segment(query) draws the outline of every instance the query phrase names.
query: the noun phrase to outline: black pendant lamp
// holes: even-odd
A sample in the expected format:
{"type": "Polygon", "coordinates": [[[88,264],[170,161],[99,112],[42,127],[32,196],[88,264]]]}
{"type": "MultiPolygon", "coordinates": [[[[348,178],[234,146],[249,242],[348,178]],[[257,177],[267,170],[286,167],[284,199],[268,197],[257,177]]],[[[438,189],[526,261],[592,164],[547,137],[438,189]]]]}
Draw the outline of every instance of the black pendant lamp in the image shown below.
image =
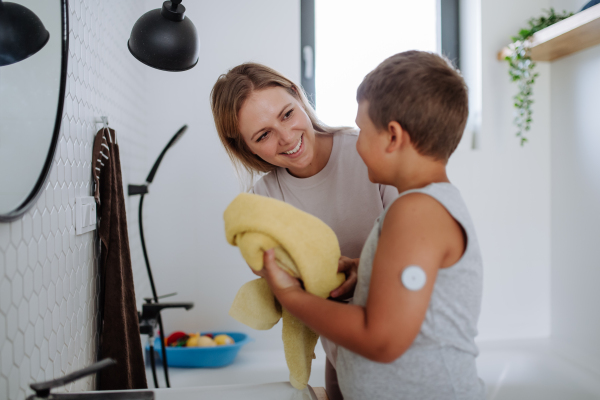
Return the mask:
{"type": "Polygon", "coordinates": [[[45,46],[49,39],[50,35],[37,15],[27,8],[19,4],[8,2],[3,2],[0,0],[0,67],[16,63],[25,59],[36,53],[45,46]]]}
{"type": "Polygon", "coordinates": [[[167,71],[185,71],[191,69],[197,64],[199,57],[199,41],[196,28],[189,18],[185,18],[184,14],[186,9],[181,3],[182,0],[164,1],[162,8],[149,11],[140,17],[133,27],[128,43],[128,47],[132,55],[141,62],[156,69],[167,71]]]}

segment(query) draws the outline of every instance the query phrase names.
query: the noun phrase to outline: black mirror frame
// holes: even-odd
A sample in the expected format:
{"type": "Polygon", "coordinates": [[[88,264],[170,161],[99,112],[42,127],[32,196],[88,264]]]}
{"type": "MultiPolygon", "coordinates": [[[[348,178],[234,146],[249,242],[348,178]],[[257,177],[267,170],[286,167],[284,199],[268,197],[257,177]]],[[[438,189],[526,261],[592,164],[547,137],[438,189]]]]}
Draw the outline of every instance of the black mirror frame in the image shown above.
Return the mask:
{"type": "Polygon", "coordinates": [[[39,177],[34,187],[23,203],[14,210],[6,214],[0,214],[0,222],[10,222],[18,219],[35,205],[42,192],[43,187],[47,180],[52,167],[59,137],[62,119],[66,86],[69,40],[68,1],[69,0],[61,0],[61,25],[62,29],[61,36],[61,71],[58,103],[57,112],[54,130],[47,157],[39,177]]]}

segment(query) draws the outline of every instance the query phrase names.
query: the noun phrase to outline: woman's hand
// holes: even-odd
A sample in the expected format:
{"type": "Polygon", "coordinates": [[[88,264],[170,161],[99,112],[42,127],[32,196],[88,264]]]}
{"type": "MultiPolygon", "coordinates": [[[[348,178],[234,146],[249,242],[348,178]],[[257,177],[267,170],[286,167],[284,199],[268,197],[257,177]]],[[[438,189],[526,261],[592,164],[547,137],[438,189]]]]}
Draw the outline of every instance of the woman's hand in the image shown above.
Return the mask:
{"type": "Polygon", "coordinates": [[[338,272],[343,272],[346,276],[346,280],[337,288],[333,290],[330,294],[331,297],[336,298],[348,298],[353,295],[357,280],[357,272],[359,261],[359,259],[352,259],[348,257],[341,256],[338,263],[338,272]]]}
{"type": "Polygon", "coordinates": [[[266,279],[275,296],[279,298],[279,295],[288,290],[301,289],[300,281],[290,275],[276,264],[275,260],[274,249],[264,252],[264,268],[259,271],[255,271],[256,274],[266,279]]]}

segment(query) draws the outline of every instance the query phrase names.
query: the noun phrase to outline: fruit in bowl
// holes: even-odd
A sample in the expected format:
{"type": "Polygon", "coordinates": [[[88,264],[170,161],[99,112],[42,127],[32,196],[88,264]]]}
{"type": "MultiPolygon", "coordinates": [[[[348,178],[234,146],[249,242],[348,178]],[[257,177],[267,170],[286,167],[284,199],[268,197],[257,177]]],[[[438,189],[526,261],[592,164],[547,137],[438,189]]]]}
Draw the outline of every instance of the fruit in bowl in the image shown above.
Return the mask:
{"type": "MultiPolygon", "coordinates": [[[[166,349],[168,365],[173,367],[196,368],[203,368],[220,367],[228,365],[232,363],[243,345],[252,341],[246,334],[238,332],[218,332],[186,334],[182,332],[174,332],[165,340],[167,343],[166,349]]],[[[155,350],[160,358],[162,356],[160,339],[156,337],[155,344],[155,350]]],[[[149,351],[149,345],[145,348],[149,351]]]]}
{"type": "Polygon", "coordinates": [[[233,338],[226,334],[221,334],[214,336],[211,332],[201,336],[200,333],[190,334],[186,334],[180,331],[178,331],[170,335],[166,340],[168,346],[175,347],[208,347],[234,344],[235,342],[233,338]]]}
{"type": "Polygon", "coordinates": [[[217,345],[213,339],[207,336],[199,336],[198,339],[195,344],[196,347],[213,347],[217,345]]]}
{"type": "Polygon", "coordinates": [[[211,337],[206,335],[202,336],[198,333],[194,334],[191,334],[189,338],[186,343],[186,347],[209,347],[216,346],[215,342],[211,337]]]}
{"type": "Polygon", "coordinates": [[[233,344],[235,343],[233,339],[229,336],[225,334],[220,334],[216,336],[215,335],[214,341],[216,344],[217,345],[226,345],[233,344]]]}

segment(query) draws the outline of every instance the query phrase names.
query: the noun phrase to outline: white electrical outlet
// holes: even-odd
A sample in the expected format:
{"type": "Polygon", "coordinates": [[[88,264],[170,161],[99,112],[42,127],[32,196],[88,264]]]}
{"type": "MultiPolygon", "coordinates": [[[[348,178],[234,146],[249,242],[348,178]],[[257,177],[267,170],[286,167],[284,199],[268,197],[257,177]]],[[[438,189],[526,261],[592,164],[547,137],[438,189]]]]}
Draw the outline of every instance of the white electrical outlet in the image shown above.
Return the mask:
{"type": "Polygon", "coordinates": [[[96,229],[96,205],[94,197],[88,196],[86,197],[77,197],[75,203],[75,210],[76,232],[77,236],[96,229]]]}

